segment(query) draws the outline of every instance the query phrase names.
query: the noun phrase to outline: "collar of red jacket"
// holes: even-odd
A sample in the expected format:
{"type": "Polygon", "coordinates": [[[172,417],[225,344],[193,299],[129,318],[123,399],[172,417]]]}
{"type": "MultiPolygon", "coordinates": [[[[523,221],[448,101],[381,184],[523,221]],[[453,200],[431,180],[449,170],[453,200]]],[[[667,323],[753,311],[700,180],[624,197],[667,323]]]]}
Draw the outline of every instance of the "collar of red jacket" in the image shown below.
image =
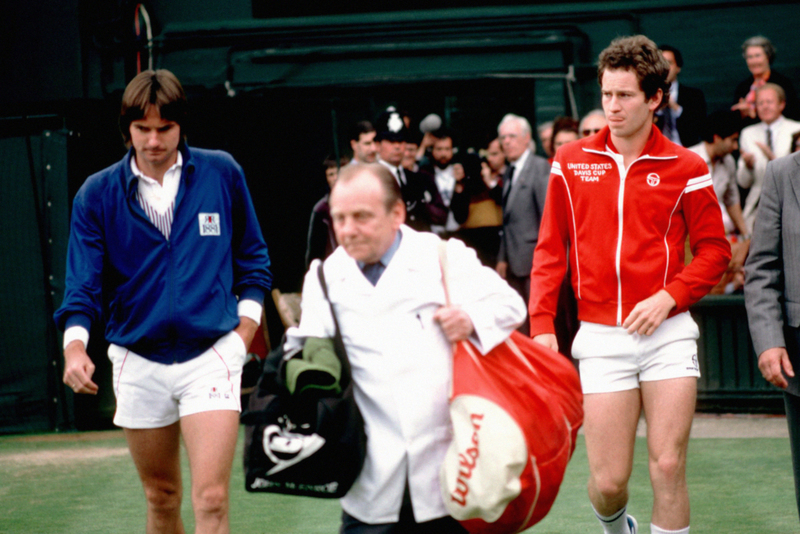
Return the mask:
{"type": "MultiPolygon", "coordinates": [[[[677,156],[676,145],[668,141],[658,128],[653,125],[645,147],[640,155],[646,155],[662,157],[677,156]]],[[[583,140],[583,148],[594,151],[605,152],[607,146],[613,153],[620,153],[614,145],[610,136],[610,130],[607,125],[598,133],[583,140]]]]}

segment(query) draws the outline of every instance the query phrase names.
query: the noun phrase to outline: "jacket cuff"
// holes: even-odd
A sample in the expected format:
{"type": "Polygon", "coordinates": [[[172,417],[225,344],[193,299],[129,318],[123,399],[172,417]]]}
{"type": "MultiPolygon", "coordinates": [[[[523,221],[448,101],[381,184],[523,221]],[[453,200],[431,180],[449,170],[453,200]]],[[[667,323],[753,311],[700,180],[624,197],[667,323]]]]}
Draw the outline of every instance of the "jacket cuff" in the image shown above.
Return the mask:
{"type": "Polygon", "coordinates": [[[259,287],[255,286],[251,286],[243,289],[239,296],[239,300],[252,300],[258,303],[263,305],[265,294],[264,290],[259,287]]]}
{"type": "Polygon", "coordinates": [[[690,301],[690,289],[685,283],[679,280],[675,280],[664,288],[676,302],[676,311],[680,311],[688,308],[690,301]]]}
{"type": "Polygon", "coordinates": [[[78,326],[83,327],[86,331],[90,331],[92,322],[90,317],[81,313],[73,313],[65,320],[64,327],[65,332],[68,328],[78,326]]]}
{"type": "Polygon", "coordinates": [[[540,334],[555,334],[554,321],[552,317],[539,315],[530,315],[530,338],[540,334]]]}

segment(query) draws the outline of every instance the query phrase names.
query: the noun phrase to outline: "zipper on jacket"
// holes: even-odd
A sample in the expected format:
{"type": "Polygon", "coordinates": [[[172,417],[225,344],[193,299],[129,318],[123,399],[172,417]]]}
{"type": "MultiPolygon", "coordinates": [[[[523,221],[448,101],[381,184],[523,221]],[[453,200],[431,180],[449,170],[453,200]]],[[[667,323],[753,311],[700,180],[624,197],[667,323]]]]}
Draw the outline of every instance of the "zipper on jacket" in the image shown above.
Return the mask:
{"type": "MultiPolygon", "coordinates": [[[[171,245],[171,241],[167,239],[168,273],[167,287],[168,294],[170,325],[169,329],[170,337],[174,338],[176,337],[175,328],[175,313],[174,309],[175,283],[174,271],[173,250],[171,245]]],[[[177,363],[177,358],[173,355],[177,352],[172,350],[173,356],[173,363],[177,363]]]]}
{"type": "Polygon", "coordinates": [[[622,326],[622,294],[621,271],[621,250],[623,234],[623,224],[624,193],[625,185],[628,169],[625,168],[622,154],[618,156],[613,154],[612,157],[617,165],[620,178],[618,194],[618,234],[616,251],[615,256],[615,268],[617,279],[617,307],[616,326],[622,326]]]}
{"type": "Polygon", "coordinates": [[[621,327],[623,322],[622,311],[622,293],[621,270],[621,251],[623,232],[623,225],[624,215],[623,211],[624,201],[624,188],[628,172],[633,165],[641,160],[666,160],[675,159],[676,156],[661,157],[644,154],[635,159],[626,169],[624,165],[624,158],[621,154],[617,154],[608,150],[602,151],[584,148],[584,151],[596,154],[609,156],[617,165],[620,178],[620,184],[618,194],[618,235],[616,252],[615,257],[615,268],[617,279],[617,308],[616,325],[621,327]]]}

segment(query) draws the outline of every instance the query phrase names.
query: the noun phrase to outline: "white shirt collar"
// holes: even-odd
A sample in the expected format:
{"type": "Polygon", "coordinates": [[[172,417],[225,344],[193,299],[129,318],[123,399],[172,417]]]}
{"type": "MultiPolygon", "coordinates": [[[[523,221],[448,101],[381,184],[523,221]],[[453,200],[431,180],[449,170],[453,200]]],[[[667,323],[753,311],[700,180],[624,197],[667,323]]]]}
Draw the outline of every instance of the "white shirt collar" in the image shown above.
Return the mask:
{"type": "Polygon", "coordinates": [[[670,88],[670,95],[673,101],[677,103],[678,96],[679,90],[679,83],[677,79],[671,83],[670,88]]]}
{"type": "Polygon", "coordinates": [[[523,153],[516,161],[511,163],[514,167],[514,173],[512,177],[512,181],[519,173],[524,166],[530,154],[530,147],[523,152],[523,153]]]}
{"type": "Polygon", "coordinates": [[[775,132],[776,130],[783,121],[784,117],[783,115],[780,115],[777,119],[770,124],[765,123],[761,122],[764,124],[765,129],[769,129],[775,132]]]}
{"type": "MultiPolygon", "coordinates": [[[[381,164],[388,168],[392,173],[395,178],[402,187],[404,185],[400,180],[398,176],[398,171],[403,172],[400,171],[401,167],[395,166],[378,157],[377,161],[381,164]]],[[[402,176],[405,176],[404,171],[402,176]]]]}
{"type": "MultiPolygon", "coordinates": [[[[136,177],[144,180],[149,183],[158,183],[156,180],[143,174],[136,164],[136,158],[131,156],[130,160],[131,170],[136,177]]],[[[166,172],[165,175],[168,173],[172,173],[181,169],[183,161],[182,154],[178,150],[177,155],[176,163],[171,166],[166,172]]]]}

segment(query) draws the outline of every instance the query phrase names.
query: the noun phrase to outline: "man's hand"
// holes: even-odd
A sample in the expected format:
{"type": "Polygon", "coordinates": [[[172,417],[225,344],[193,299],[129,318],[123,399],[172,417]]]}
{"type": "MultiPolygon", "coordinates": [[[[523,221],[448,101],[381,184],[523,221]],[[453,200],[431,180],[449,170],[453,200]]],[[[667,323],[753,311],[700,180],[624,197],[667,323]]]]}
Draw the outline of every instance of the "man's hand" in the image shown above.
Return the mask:
{"type": "Polygon", "coordinates": [[[766,350],[759,355],[758,362],[758,366],[763,376],[767,381],[784,390],[788,385],[787,379],[783,376],[782,369],[790,378],[795,376],[787,351],[784,347],[775,347],[766,350]]]}
{"type": "Polygon", "coordinates": [[[742,118],[756,118],[756,113],[752,106],[743,98],[740,98],[738,102],[731,107],[731,111],[739,111],[742,118]]]}
{"type": "Polygon", "coordinates": [[[775,155],[774,153],[766,144],[756,141],[755,143],[766,157],[768,161],[771,161],[775,159],[775,155]]]}
{"type": "Polygon", "coordinates": [[[474,326],[468,314],[461,309],[455,306],[443,306],[437,310],[433,317],[440,325],[446,336],[451,343],[455,343],[467,339],[474,331],[474,326]]]}
{"type": "Polygon", "coordinates": [[[68,344],[64,350],[65,366],[63,382],[76,393],[96,394],[99,388],[92,380],[95,367],[88,354],[82,341],[74,340],[68,344]]]}
{"type": "Polygon", "coordinates": [[[453,163],[453,174],[456,181],[459,182],[465,178],[465,173],[463,165],[460,163],[453,163]]]}
{"type": "Polygon", "coordinates": [[[481,177],[488,190],[489,189],[492,189],[497,186],[498,181],[493,175],[491,168],[486,161],[481,161],[481,177]]]}
{"type": "Polygon", "coordinates": [[[747,168],[753,170],[755,162],[755,157],[753,153],[747,152],[742,152],[739,157],[744,161],[747,168]]]}
{"type": "Polygon", "coordinates": [[[555,334],[549,333],[542,333],[544,334],[539,334],[533,337],[532,340],[555,351],[558,351],[558,343],[555,334]]]}
{"type": "Polygon", "coordinates": [[[676,302],[670,294],[662,289],[650,297],[636,304],[634,308],[625,320],[622,326],[627,329],[629,334],[638,333],[642,335],[652,335],[658,327],[667,317],[670,311],[676,306],[676,302]]]}
{"type": "Polygon", "coordinates": [[[247,350],[249,350],[251,344],[257,330],[258,332],[259,324],[247,317],[240,316],[240,323],[234,330],[242,339],[247,350]]]}
{"type": "Polygon", "coordinates": [[[497,263],[496,267],[496,271],[499,275],[501,278],[506,279],[507,273],[508,263],[503,261],[501,261],[497,263]]]}

